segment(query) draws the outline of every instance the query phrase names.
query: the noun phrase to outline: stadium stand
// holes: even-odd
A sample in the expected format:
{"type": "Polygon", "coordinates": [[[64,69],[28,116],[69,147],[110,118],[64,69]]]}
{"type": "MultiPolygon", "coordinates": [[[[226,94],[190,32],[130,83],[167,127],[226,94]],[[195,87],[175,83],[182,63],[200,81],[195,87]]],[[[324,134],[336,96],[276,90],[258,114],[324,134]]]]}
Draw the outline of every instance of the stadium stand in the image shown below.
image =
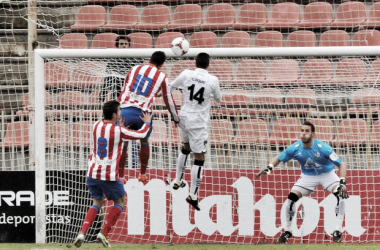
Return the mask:
{"type": "Polygon", "coordinates": [[[136,7],[132,5],[118,5],[110,9],[108,22],[103,26],[105,32],[115,32],[129,30],[134,28],[138,21],[138,11],[136,7]]]}
{"type": "Polygon", "coordinates": [[[262,60],[250,59],[246,59],[248,60],[243,60],[239,62],[234,79],[231,83],[231,84],[239,86],[246,86],[247,84],[252,85],[257,85],[261,84],[264,80],[266,76],[266,69],[265,64],[262,60]]]}
{"type": "Polygon", "coordinates": [[[7,128],[5,132],[5,135],[0,145],[6,148],[24,148],[29,146],[29,121],[15,121],[17,122],[12,122],[8,124],[7,123],[7,128]]]}
{"type": "Polygon", "coordinates": [[[349,2],[344,2],[339,5],[336,12],[336,16],[333,22],[331,23],[331,27],[338,28],[343,28],[345,29],[358,27],[360,25],[364,24],[364,23],[366,19],[366,8],[365,4],[361,2],[351,1],[349,2]]]}
{"type": "Polygon", "coordinates": [[[305,30],[301,30],[297,31],[294,31],[289,34],[286,44],[287,47],[315,47],[317,44],[316,40],[316,36],[314,32],[313,31],[305,30]]]}
{"type": "Polygon", "coordinates": [[[103,67],[99,62],[91,61],[80,61],[73,66],[73,71],[70,79],[68,83],[69,86],[73,87],[86,88],[90,88],[94,87],[99,86],[102,84],[102,78],[98,73],[103,71],[103,67]]]}
{"type": "Polygon", "coordinates": [[[59,88],[64,86],[68,83],[70,74],[70,66],[68,63],[61,61],[53,61],[51,62],[46,62],[44,72],[45,70],[45,87],[48,88],[59,88]]]}
{"type": "Polygon", "coordinates": [[[366,68],[364,62],[360,59],[352,59],[347,58],[340,60],[337,64],[335,69],[335,73],[334,77],[330,80],[330,84],[333,85],[338,85],[347,86],[351,85],[356,86],[362,84],[366,76],[366,68]]]}
{"type": "Polygon", "coordinates": [[[271,16],[265,26],[266,29],[290,29],[296,27],[300,21],[300,9],[298,4],[297,3],[289,2],[281,2],[283,3],[278,3],[274,5],[272,9],[271,16]]]}
{"type": "Polygon", "coordinates": [[[270,66],[268,69],[268,73],[266,78],[263,83],[263,85],[281,85],[279,86],[289,85],[294,82],[296,82],[299,76],[299,68],[298,63],[296,60],[290,59],[278,59],[272,61],[270,66]]]}
{"type": "Polygon", "coordinates": [[[334,145],[341,146],[355,146],[357,147],[366,143],[368,134],[367,131],[367,124],[365,120],[363,119],[357,118],[353,118],[355,119],[344,119],[338,124],[337,129],[336,139],[333,143],[334,145]]]}
{"type": "Polygon", "coordinates": [[[282,146],[289,145],[299,140],[299,130],[301,125],[299,120],[296,118],[280,118],[274,122],[273,126],[269,140],[270,145],[277,145],[282,146]]]}
{"type": "Polygon", "coordinates": [[[88,39],[86,35],[85,34],[77,33],[67,33],[62,36],[59,41],[59,48],[66,49],[87,49],[88,47],[88,39]]]}
{"type": "Polygon", "coordinates": [[[367,77],[365,78],[363,82],[365,86],[372,87],[377,85],[380,79],[380,59],[376,59],[372,61],[368,68],[367,77]]]}
{"type": "Polygon", "coordinates": [[[91,48],[96,49],[112,48],[116,48],[116,43],[115,45],[116,38],[120,35],[113,33],[101,33],[95,35],[92,40],[91,48]]]}
{"type": "Polygon", "coordinates": [[[49,121],[45,123],[45,135],[46,147],[51,146],[56,147],[60,146],[64,146],[67,144],[68,136],[69,131],[68,126],[64,121],[49,121]]]}
{"type": "Polygon", "coordinates": [[[233,68],[232,63],[228,60],[218,59],[216,60],[211,60],[210,63],[208,70],[210,74],[212,74],[218,77],[221,88],[225,85],[229,85],[233,77],[233,68]]]}
{"type": "Polygon", "coordinates": [[[171,48],[171,43],[175,38],[180,37],[184,38],[184,34],[180,32],[164,32],[159,35],[156,41],[155,49],[156,48],[171,48]]]}
{"type": "Polygon", "coordinates": [[[251,41],[250,36],[247,32],[243,31],[232,31],[224,34],[221,41],[220,47],[250,47],[251,45],[251,41]]]}
{"type": "Polygon", "coordinates": [[[333,76],[333,70],[331,62],[327,59],[310,59],[306,61],[302,67],[301,75],[297,82],[298,83],[302,85],[327,85],[333,76]]]}
{"type": "Polygon", "coordinates": [[[211,5],[207,11],[206,16],[202,24],[201,25],[201,29],[204,30],[225,30],[229,28],[232,28],[232,26],[235,21],[235,10],[233,6],[233,5],[226,3],[219,3],[211,5]]]}
{"type": "Polygon", "coordinates": [[[327,2],[312,2],[310,3],[309,3],[304,7],[303,18],[298,25],[299,28],[308,28],[315,29],[326,28],[330,26],[333,20],[334,13],[333,8],[331,4],[327,2]]]}
{"type": "Polygon", "coordinates": [[[202,31],[200,32],[196,32],[192,33],[189,40],[190,46],[190,47],[195,48],[214,48],[218,47],[218,38],[216,34],[214,32],[210,31],[202,31]]]}
{"type": "Polygon", "coordinates": [[[62,91],[57,94],[55,98],[55,104],[54,106],[58,108],[62,108],[66,109],[70,107],[83,107],[85,103],[85,98],[84,94],[80,91],[71,91],[67,90],[69,91],[62,91]]]}
{"type": "Polygon", "coordinates": [[[316,137],[315,138],[322,141],[330,144],[331,143],[332,143],[335,138],[334,125],[332,121],[332,120],[324,118],[313,118],[309,120],[311,123],[315,125],[315,133],[316,137]]]}
{"type": "Polygon", "coordinates": [[[319,46],[350,46],[350,41],[349,34],[344,30],[330,30],[323,32],[320,37],[319,46]]]}
{"type": "Polygon", "coordinates": [[[130,48],[153,48],[153,39],[151,35],[151,34],[144,32],[133,32],[135,33],[131,33],[127,36],[131,39],[130,48]]]}
{"type": "Polygon", "coordinates": [[[264,27],[267,21],[267,8],[265,4],[261,3],[248,3],[250,4],[245,4],[241,6],[240,10],[237,16],[236,23],[233,24],[233,29],[238,30],[251,30],[258,29],[264,27]]]}
{"type": "Polygon", "coordinates": [[[368,15],[367,20],[364,24],[363,26],[366,28],[376,28],[380,27],[380,2],[374,2],[371,6],[368,15]]]}
{"type": "Polygon", "coordinates": [[[88,31],[91,32],[97,31],[99,27],[103,27],[105,25],[106,19],[106,11],[104,7],[99,5],[85,5],[80,8],[77,16],[75,24],[71,26],[71,31],[80,32],[88,31]]]}
{"type": "Polygon", "coordinates": [[[140,16],[140,21],[134,28],[137,30],[161,30],[165,28],[169,24],[170,20],[170,10],[168,6],[161,4],[151,4],[153,5],[149,5],[145,6],[140,16]]]}
{"type": "Polygon", "coordinates": [[[355,33],[352,40],[352,46],[379,46],[380,44],[380,31],[376,30],[370,30],[366,29],[368,30],[361,30],[355,33]]]}
{"type": "Polygon", "coordinates": [[[193,31],[199,29],[202,22],[202,9],[200,5],[194,4],[183,4],[185,5],[180,5],[176,7],[174,11],[173,16],[172,22],[167,25],[167,29],[169,30],[182,31],[182,30],[193,31]]]}
{"type": "Polygon", "coordinates": [[[91,144],[91,140],[90,140],[94,122],[90,120],[84,120],[80,121],[74,122],[71,129],[73,134],[72,141],[68,142],[67,141],[67,146],[69,146],[73,145],[74,147],[78,147],[82,146],[85,147],[89,147],[91,144]]]}
{"type": "Polygon", "coordinates": [[[264,31],[257,33],[256,37],[255,37],[253,46],[256,47],[283,47],[283,35],[281,32],[277,31],[264,31]]]}

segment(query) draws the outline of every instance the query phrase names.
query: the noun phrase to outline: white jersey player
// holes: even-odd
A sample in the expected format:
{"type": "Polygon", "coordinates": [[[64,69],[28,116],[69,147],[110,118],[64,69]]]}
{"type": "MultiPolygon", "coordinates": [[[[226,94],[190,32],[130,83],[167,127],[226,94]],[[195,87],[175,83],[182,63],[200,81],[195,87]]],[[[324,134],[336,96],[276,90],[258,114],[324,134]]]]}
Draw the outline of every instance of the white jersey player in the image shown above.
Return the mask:
{"type": "Polygon", "coordinates": [[[301,176],[292,188],[284,204],[286,211],[286,221],[285,230],[278,239],[278,243],[285,243],[292,235],[291,228],[292,224],[292,220],[295,214],[295,204],[301,197],[312,193],[317,186],[322,186],[324,190],[333,193],[337,199],[337,204],[335,208],[337,219],[336,229],[332,234],[334,242],[341,242],[343,216],[344,218],[345,203],[343,199],[348,198],[346,183],[346,168],[339,157],[329,145],[323,142],[313,138],[315,135],[315,127],[311,122],[305,121],[301,129],[301,139],[290,146],[279,155],[273,158],[267,168],[260,172],[257,177],[263,174],[269,174],[271,170],[281,162],[287,162],[294,158],[300,163],[302,172],[301,176]],[[339,168],[339,178],[334,171],[334,165],[339,168]]]}
{"type": "Polygon", "coordinates": [[[190,195],[185,200],[197,210],[200,210],[198,203],[197,193],[201,183],[202,177],[202,169],[204,164],[208,138],[207,125],[209,118],[209,114],[212,99],[219,103],[221,100],[221,94],[219,85],[219,81],[217,77],[208,73],[207,69],[211,60],[207,53],[199,53],[196,58],[196,70],[184,70],[174,81],[170,83],[170,90],[172,91],[178,88],[182,87],[184,104],[181,108],[179,115],[180,120],[179,125],[181,130],[182,140],[184,144],[177,160],[176,179],[172,189],[184,188],[185,184],[182,180],[186,164],[187,158],[191,151],[194,153],[194,163],[191,172],[191,178],[190,195]]]}

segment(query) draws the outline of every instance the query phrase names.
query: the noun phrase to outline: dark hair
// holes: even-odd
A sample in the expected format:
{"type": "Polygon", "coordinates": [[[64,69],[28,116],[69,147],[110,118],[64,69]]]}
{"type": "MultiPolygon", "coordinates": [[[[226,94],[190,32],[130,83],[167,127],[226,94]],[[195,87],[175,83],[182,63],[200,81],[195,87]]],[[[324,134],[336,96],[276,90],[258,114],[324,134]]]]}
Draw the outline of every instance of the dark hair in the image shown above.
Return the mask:
{"type": "Polygon", "coordinates": [[[105,120],[112,120],[112,118],[113,114],[118,112],[118,108],[120,105],[121,104],[117,101],[113,100],[109,101],[107,101],[103,106],[103,115],[105,120]]]}
{"type": "Polygon", "coordinates": [[[115,45],[118,49],[119,47],[119,40],[126,40],[128,42],[128,46],[130,46],[131,40],[129,37],[125,36],[118,36],[115,41],[115,45]]]}
{"type": "Polygon", "coordinates": [[[311,132],[315,132],[315,127],[310,121],[306,121],[302,124],[304,125],[312,127],[311,128],[311,132]]]}
{"type": "Polygon", "coordinates": [[[150,63],[156,66],[159,66],[163,64],[166,60],[166,56],[164,52],[162,51],[157,51],[153,53],[150,59],[150,63]]]}
{"type": "Polygon", "coordinates": [[[196,62],[196,66],[197,68],[201,68],[206,69],[209,65],[210,61],[210,57],[209,54],[205,53],[199,53],[196,58],[195,60],[196,62]]]}

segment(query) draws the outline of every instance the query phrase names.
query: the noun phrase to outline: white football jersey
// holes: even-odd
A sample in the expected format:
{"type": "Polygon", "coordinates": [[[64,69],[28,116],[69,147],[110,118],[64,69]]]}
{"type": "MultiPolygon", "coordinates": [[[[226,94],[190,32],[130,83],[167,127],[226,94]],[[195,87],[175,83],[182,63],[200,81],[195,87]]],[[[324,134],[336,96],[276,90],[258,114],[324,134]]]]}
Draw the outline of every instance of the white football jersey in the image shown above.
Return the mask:
{"type": "Polygon", "coordinates": [[[217,77],[213,75],[209,74],[207,70],[199,68],[194,69],[196,70],[184,70],[174,81],[170,83],[170,92],[182,86],[182,91],[184,102],[183,106],[181,107],[180,116],[186,115],[190,115],[193,113],[197,113],[201,117],[204,122],[207,122],[209,118],[209,113],[211,106],[212,99],[219,103],[222,97],[220,90],[219,81],[217,77]]]}

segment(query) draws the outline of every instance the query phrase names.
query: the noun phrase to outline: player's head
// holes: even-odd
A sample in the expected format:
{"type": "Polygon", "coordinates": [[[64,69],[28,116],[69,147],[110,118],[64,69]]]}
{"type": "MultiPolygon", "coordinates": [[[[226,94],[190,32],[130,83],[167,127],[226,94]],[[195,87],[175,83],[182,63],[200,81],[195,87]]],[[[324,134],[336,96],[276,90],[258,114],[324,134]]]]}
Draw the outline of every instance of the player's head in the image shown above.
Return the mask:
{"type": "Polygon", "coordinates": [[[107,101],[103,106],[103,112],[104,120],[114,120],[114,118],[116,123],[119,119],[120,115],[120,104],[118,101],[112,100],[111,101],[107,101]]]}
{"type": "Polygon", "coordinates": [[[196,62],[196,67],[198,68],[207,69],[209,65],[210,61],[210,57],[209,54],[203,52],[198,54],[195,60],[196,62]]]}
{"type": "Polygon", "coordinates": [[[150,59],[150,63],[154,65],[158,68],[159,68],[163,65],[166,60],[166,56],[164,52],[162,51],[157,51],[153,53],[150,59]]]}
{"type": "Polygon", "coordinates": [[[118,36],[115,41],[115,44],[117,48],[129,48],[130,46],[130,38],[126,36],[118,36]]]}
{"type": "Polygon", "coordinates": [[[315,134],[315,127],[311,122],[307,121],[305,121],[302,126],[301,129],[301,138],[302,142],[306,144],[311,142],[315,134]]]}

